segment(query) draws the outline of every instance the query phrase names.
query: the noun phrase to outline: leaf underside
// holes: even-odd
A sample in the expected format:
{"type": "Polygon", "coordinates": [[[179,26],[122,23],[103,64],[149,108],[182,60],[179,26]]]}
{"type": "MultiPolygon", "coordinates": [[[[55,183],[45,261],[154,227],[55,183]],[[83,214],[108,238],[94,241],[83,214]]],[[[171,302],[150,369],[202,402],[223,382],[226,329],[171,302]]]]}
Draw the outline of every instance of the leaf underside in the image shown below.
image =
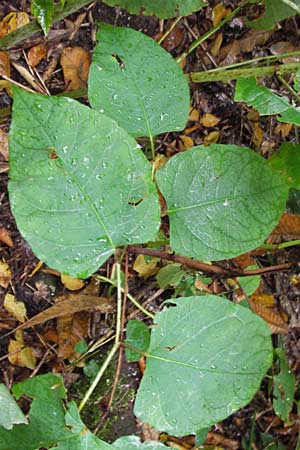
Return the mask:
{"type": "Polygon", "coordinates": [[[14,93],[13,116],[10,137],[10,174],[9,191],[12,210],[21,233],[31,246],[36,255],[50,266],[71,276],[85,278],[95,271],[113,254],[117,246],[133,243],[143,243],[154,238],[160,223],[158,198],[155,186],[151,180],[151,167],[133,139],[111,119],[71,99],[35,95],[16,89],[14,93]]]}
{"type": "Polygon", "coordinates": [[[231,145],[222,145],[214,144],[209,147],[199,146],[172,157],[164,167],[157,172],[156,180],[159,188],[167,202],[167,211],[170,221],[170,241],[172,249],[180,254],[206,260],[219,260],[236,256],[259,246],[272,231],[285,207],[288,192],[288,188],[280,176],[273,173],[264,159],[248,148],[231,145]]]}
{"type": "Polygon", "coordinates": [[[170,307],[155,316],[156,325],[152,329],[150,346],[147,355],[147,366],[135,402],[135,413],[138,418],[160,430],[176,435],[193,433],[220,421],[249,402],[258,389],[262,378],[272,362],[272,346],[269,329],[261,319],[246,308],[219,297],[208,295],[209,296],[174,299],[169,301],[177,307],[170,307]]]}
{"type": "Polygon", "coordinates": [[[97,36],[99,44],[95,47],[89,77],[89,99],[92,107],[115,119],[133,137],[154,136],[164,132],[184,129],[188,118],[189,106],[189,87],[181,69],[168,52],[163,49],[152,39],[145,35],[130,28],[116,27],[102,23],[97,36]]]}

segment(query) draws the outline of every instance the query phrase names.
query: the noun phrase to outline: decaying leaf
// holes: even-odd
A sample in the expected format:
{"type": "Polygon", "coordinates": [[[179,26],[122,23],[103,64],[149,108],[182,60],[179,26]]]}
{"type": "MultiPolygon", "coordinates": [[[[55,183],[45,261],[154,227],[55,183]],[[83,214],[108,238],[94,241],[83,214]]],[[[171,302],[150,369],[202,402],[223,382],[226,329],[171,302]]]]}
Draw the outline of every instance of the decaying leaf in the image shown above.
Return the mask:
{"type": "Polygon", "coordinates": [[[36,45],[31,48],[28,53],[28,61],[30,66],[32,67],[36,67],[47,54],[47,49],[45,44],[43,43],[36,45]]]}
{"type": "Polygon", "coordinates": [[[0,261],[0,286],[4,288],[5,289],[7,288],[10,282],[11,278],[11,272],[8,264],[0,261]]]}
{"type": "Polygon", "coordinates": [[[211,132],[206,136],[204,137],[203,144],[207,146],[211,145],[212,144],[217,143],[219,139],[220,133],[220,132],[216,130],[211,132]]]}
{"type": "Polygon", "coordinates": [[[145,279],[149,278],[150,276],[154,275],[158,272],[159,268],[157,266],[158,259],[154,259],[152,258],[151,260],[147,261],[144,255],[138,255],[136,258],[134,263],[133,268],[139,275],[145,279]]]}
{"type": "Polygon", "coordinates": [[[163,42],[162,46],[169,52],[170,52],[176,48],[180,45],[183,39],[183,33],[182,29],[179,26],[175,26],[163,42]]]}
{"type": "Polygon", "coordinates": [[[71,357],[74,353],[74,347],[79,341],[83,341],[86,336],[88,332],[89,314],[85,312],[81,312],[73,315],[66,315],[58,318],[56,327],[57,331],[58,339],[58,357],[63,359],[67,359],[71,357]]]}
{"type": "Polygon", "coordinates": [[[275,128],[274,132],[281,135],[281,137],[286,138],[289,134],[291,131],[293,127],[293,124],[291,123],[278,123],[275,128]]]}
{"type": "Polygon", "coordinates": [[[14,245],[9,233],[5,228],[1,227],[0,230],[0,241],[4,243],[8,246],[12,248],[14,245]]]}
{"type": "Polygon", "coordinates": [[[16,300],[14,295],[10,294],[6,294],[3,305],[6,310],[7,311],[21,323],[25,322],[27,313],[25,304],[23,302],[19,301],[16,300]]]}
{"type": "Polygon", "coordinates": [[[217,125],[220,121],[221,119],[214,115],[215,114],[205,113],[200,119],[200,123],[205,127],[213,127],[217,125]]]}
{"type": "Polygon", "coordinates": [[[300,215],[288,213],[283,213],[278,224],[274,229],[268,239],[266,243],[277,243],[285,241],[300,239],[300,215]]]}
{"type": "Polygon", "coordinates": [[[263,139],[264,134],[262,129],[260,126],[259,122],[253,122],[252,125],[253,130],[252,139],[253,144],[257,147],[260,147],[261,144],[263,139]]]}
{"type": "Polygon", "coordinates": [[[61,274],[61,281],[65,287],[69,290],[74,291],[81,289],[84,285],[84,281],[80,279],[70,277],[70,276],[61,274]]]}
{"type": "Polygon", "coordinates": [[[63,50],[60,62],[63,70],[64,78],[67,90],[74,90],[83,88],[87,87],[87,81],[89,72],[90,60],[90,56],[87,51],[80,47],[73,47],[75,48],[68,47],[63,50]]]}
{"type": "Polygon", "coordinates": [[[36,359],[34,355],[33,356],[33,351],[32,347],[25,346],[22,332],[21,330],[17,330],[15,335],[15,339],[11,339],[8,346],[8,353],[9,351],[8,359],[11,364],[16,365],[22,367],[26,367],[30,369],[34,369],[36,364],[36,359]]]}
{"type": "Polygon", "coordinates": [[[115,307],[114,302],[109,299],[105,297],[100,297],[91,295],[77,294],[66,294],[68,295],[63,295],[57,298],[58,302],[54,305],[38,314],[29,320],[25,323],[19,326],[18,329],[25,329],[45,322],[51,319],[64,316],[66,315],[66,311],[70,314],[74,314],[77,312],[87,310],[94,310],[99,311],[103,313],[110,313],[114,311],[115,307]]]}
{"type": "Polygon", "coordinates": [[[184,135],[179,135],[179,137],[183,144],[184,148],[185,149],[192,148],[194,146],[194,142],[192,138],[188,136],[184,135]]]}
{"type": "MultiPolygon", "coordinates": [[[[298,46],[294,46],[291,42],[287,41],[280,41],[271,45],[270,48],[271,54],[276,55],[277,55],[299,51],[300,47],[298,46]]],[[[284,63],[291,63],[300,62],[300,55],[295,55],[293,56],[287,57],[282,59],[283,64],[284,63]]]]}
{"type": "Polygon", "coordinates": [[[288,326],[281,316],[274,308],[268,307],[262,304],[262,300],[266,301],[267,298],[269,302],[273,301],[274,306],[274,300],[273,296],[271,296],[264,294],[258,296],[254,295],[250,296],[250,301],[251,309],[266,322],[269,326],[271,330],[272,334],[288,334],[288,326]]]}
{"type": "Polygon", "coordinates": [[[199,117],[200,115],[198,110],[194,108],[193,107],[190,111],[188,119],[188,121],[198,122],[199,121],[199,117]]]}
{"type": "Polygon", "coordinates": [[[226,9],[221,3],[219,3],[213,8],[212,15],[213,25],[214,27],[219,24],[221,20],[229,14],[231,13],[231,11],[230,9],[226,9]]]}
{"type": "Polygon", "coordinates": [[[13,31],[29,23],[30,21],[28,14],[25,12],[12,12],[10,13],[4,17],[0,23],[0,38],[2,38],[13,31]]]}
{"type": "Polygon", "coordinates": [[[8,53],[4,51],[0,51],[0,76],[4,75],[10,77],[10,60],[9,55],[8,53]]]}
{"type": "Polygon", "coordinates": [[[223,33],[218,33],[215,38],[211,45],[210,50],[212,56],[217,57],[219,53],[223,40],[223,33]]]}

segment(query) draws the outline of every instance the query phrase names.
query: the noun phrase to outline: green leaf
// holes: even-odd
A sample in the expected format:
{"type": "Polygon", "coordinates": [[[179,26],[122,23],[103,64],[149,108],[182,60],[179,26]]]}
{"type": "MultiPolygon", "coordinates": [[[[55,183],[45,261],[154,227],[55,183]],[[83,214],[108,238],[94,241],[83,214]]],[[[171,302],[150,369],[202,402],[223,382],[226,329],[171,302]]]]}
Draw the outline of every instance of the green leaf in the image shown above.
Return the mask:
{"type": "Polygon", "coordinates": [[[99,43],[95,48],[89,76],[89,99],[93,108],[101,111],[113,118],[130,134],[135,137],[142,136],[154,136],[164,132],[184,129],[188,117],[189,107],[189,87],[181,69],[168,52],[163,49],[151,38],[130,28],[115,27],[107,24],[101,24],[101,28],[97,35],[99,43]]]}
{"type": "Polygon", "coordinates": [[[287,422],[293,405],[294,399],[296,382],[295,377],[287,363],[283,348],[278,348],[276,352],[278,356],[280,365],[280,370],[279,374],[274,376],[274,393],[273,404],[275,413],[285,422],[287,422]]]}
{"type": "Polygon", "coordinates": [[[165,266],[160,269],[156,276],[157,281],[160,288],[163,289],[167,288],[169,286],[177,286],[182,279],[184,275],[184,271],[181,269],[181,265],[180,264],[172,263],[174,264],[169,264],[165,266]]]}
{"type": "MultiPolygon", "coordinates": [[[[255,21],[246,23],[253,28],[269,30],[273,29],[276,23],[289,17],[297,14],[296,9],[291,8],[285,4],[282,0],[262,0],[265,5],[265,13],[262,17],[255,21]]],[[[300,0],[293,0],[293,3],[298,6],[300,5],[300,0]]]]}
{"type": "Polygon", "coordinates": [[[147,366],[135,402],[135,413],[138,418],[156,428],[178,436],[196,432],[220,421],[248,403],[259,388],[261,380],[272,361],[272,344],[268,327],[260,318],[247,309],[220,297],[208,295],[200,297],[190,297],[169,300],[177,307],[170,307],[155,315],[155,325],[152,330],[150,346],[147,355],[147,366]]]}
{"type": "Polygon", "coordinates": [[[205,2],[201,0],[169,0],[164,2],[160,0],[104,0],[104,4],[105,3],[111,6],[117,5],[125,9],[133,14],[155,15],[161,18],[171,18],[177,16],[185,16],[189,15],[193,12],[200,10],[203,6],[207,6],[205,2]]]}
{"type": "Polygon", "coordinates": [[[0,413],[0,426],[1,426],[9,430],[13,427],[14,424],[27,424],[28,422],[26,418],[16,402],[11,394],[4,384],[0,384],[0,402],[1,406],[0,413]]]}
{"type": "Polygon", "coordinates": [[[300,90],[300,71],[298,71],[295,73],[294,84],[294,88],[298,93],[300,90]]]}
{"type": "Polygon", "coordinates": [[[33,399],[29,415],[29,425],[15,425],[11,431],[0,428],[0,450],[35,450],[41,447],[47,447],[61,439],[67,439],[70,434],[65,427],[65,413],[62,400],[66,395],[62,378],[59,376],[48,374],[27,379],[13,386],[12,390],[17,399],[25,394],[33,399]]]}
{"type": "MultiPolygon", "coordinates": [[[[248,296],[252,295],[258,288],[260,284],[261,278],[260,276],[256,275],[252,276],[242,277],[238,277],[238,280],[239,284],[243,290],[246,294],[248,296]]],[[[259,268],[257,265],[247,266],[247,270],[257,269],[259,268]]]]}
{"type": "Polygon", "coordinates": [[[33,15],[34,16],[41,27],[45,35],[47,36],[50,28],[52,24],[54,13],[54,5],[53,0],[31,0],[31,11],[33,15]]]}
{"type": "Polygon", "coordinates": [[[288,189],[283,180],[269,168],[267,162],[260,156],[246,147],[240,147],[233,145],[220,145],[214,144],[209,147],[199,146],[172,157],[162,169],[157,172],[156,179],[159,188],[166,200],[170,222],[170,242],[172,249],[180,254],[206,260],[218,260],[233,257],[257,247],[262,244],[277,223],[285,207],[288,189]]]}
{"type": "Polygon", "coordinates": [[[276,118],[280,121],[300,125],[300,109],[290,105],[287,98],[278,96],[265,87],[257,85],[256,79],[252,77],[250,78],[241,78],[237,80],[234,98],[235,101],[241,101],[246,103],[250,106],[255,108],[259,113],[261,115],[268,115],[281,114],[276,118]]]}
{"type": "Polygon", "coordinates": [[[118,449],[125,450],[138,450],[136,449],[143,450],[166,450],[167,447],[163,444],[159,442],[153,441],[147,441],[142,443],[139,437],[132,435],[128,436],[123,436],[115,441],[113,443],[113,447],[118,449]]]}
{"type": "MultiPolygon", "coordinates": [[[[147,326],[144,322],[137,320],[129,320],[126,326],[126,338],[125,343],[129,344],[142,352],[146,352],[149,346],[150,340],[150,334],[149,330],[147,326]]],[[[137,361],[141,358],[141,354],[127,348],[125,348],[126,356],[128,362],[133,362],[137,361]]]]}
{"type": "Polygon", "coordinates": [[[287,211],[294,214],[300,214],[300,190],[298,189],[290,189],[289,196],[288,198],[286,208],[287,206],[287,211]]]}
{"type": "Polygon", "coordinates": [[[84,278],[91,274],[113,254],[117,246],[133,243],[142,243],[155,238],[160,222],[160,210],[156,188],[151,179],[151,165],[137,147],[136,142],[111,119],[69,98],[48,97],[28,93],[19,89],[14,89],[13,116],[10,135],[10,179],[9,188],[11,207],[21,233],[31,246],[38,258],[59,271],[78,278],[84,278]]]}
{"type": "Polygon", "coordinates": [[[288,142],[284,142],[277,153],[272,155],[271,159],[269,161],[271,168],[276,172],[280,173],[284,178],[288,186],[292,188],[296,189],[300,188],[300,145],[293,144],[288,142]]]}
{"type": "Polygon", "coordinates": [[[72,433],[74,433],[74,436],[67,440],[59,442],[58,447],[54,447],[57,450],[113,450],[113,447],[105,442],[99,439],[86,428],[80,417],[76,404],[72,402],[68,404],[69,408],[66,414],[66,425],[70,428],[72,433]]]}

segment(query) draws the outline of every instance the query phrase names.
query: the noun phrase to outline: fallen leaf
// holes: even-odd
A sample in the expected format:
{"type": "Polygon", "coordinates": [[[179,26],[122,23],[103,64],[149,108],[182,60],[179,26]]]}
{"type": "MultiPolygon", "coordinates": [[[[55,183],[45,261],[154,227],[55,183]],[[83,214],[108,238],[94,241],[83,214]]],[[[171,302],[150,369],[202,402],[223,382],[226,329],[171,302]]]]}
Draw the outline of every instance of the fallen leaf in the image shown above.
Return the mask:
{"type": "Polygon", "coordinates": [[[234,258],[233,257],[233,262],[242,269],[244,269],[248,267],[256,264],[255,259],[248,253],[246,253],[234,258]]]}
{"type": "Polygon", "coordinates": [[[21,330],[16,331],[15,340],[11,339],[8,345],[8,359],[11,364],[16,365],[22,367],[26,367],[33,370],[36,365],[36,359],[34,355],[33,356],[33,351],[32,347],[26,346],[24,344],[23,335],[21,330]]]}
{"type": "Polygon", "coordinates": [[[5,289],[7,288],[10,282],[11,278],[11,272],[8,264],[0,261],[0,286],[5,289]]]}
{"type": "Polygon", "coordinates": [[[179,137],[182,142],[184,146],[184,149],[186,149],[190,148],[194,146],[194,142],[192,138],[188,136],[184,135],[179,135],[179,137]]]}
{"type": "Polygon", "coordinates": [[[222,19],[231,13],[231,9],[227,9],[220,3],[219,3],[213,8],[212,12],[212,16],[213,24],[214,27],[218,25],[222,19]]]}
{"type": "Polygon", "coordinates": [[[200,119],[200,123],[205,127],[213,127],[217,125],[220,121],[221,119],[214,115],[209,113],[205,113],[200,119]]]}
{"type": "Polygon", "coordinates": [[[212,56],[217,57],[220,51],[221,46],[223,42],[223,33],[218,33],[216,37],[212,43],[210,49],[210,53],[211,51],[212,56]]]}
{"type": "Polygon", "coordinates": [[[257,305],[269,308],[273,308],[275,305],[275,300],[273,295],[266,294],[260,293],[262,294],[254,294],[250,296],[252,302],[253,302],[257,305]]]}
{"type": "Polygon", "coordinates": [[[87,82],[89,70],[90,62],[90,56],[88,52],[80,47],[73,47],[75,48],[68,47],[63,50],[62,55],[60,61],[63,71],[65,83],[67,87],[67,90],[74,90],[84,88],[87,86],[87,82]]]}
{"type": "Polygon", "coordinates": [[[250,29],[240,40],[240,48],[242,53],[252,52],[255,46],[263,46],[267,40],[268,40],[271,34],[271,32],[270,31],[254,29],[250,29]]]}
{"type": "Polygon", "coordinates": [[[4,51],[0,51],[0,76],[6,75],[4,76],[10,77],[10,60],[9,55],[8,53],[4,51]]]}
{"type": "Polygon", "coordinates": [[[150,276],[154,275],[158,272],[159,268],[157,266],[158,259],[152,259],[149,261],[147,261],[144,255],[138,255],[135,260],[133,267],[133,268],[139,275],[145,279],[149,278],[150,276]]]}
{"type": "Polygon", "coordinates": [[[203,143],[206,146],[208,146],[214,143],[217,143],[220,135],[220,132],[216,130],[211,132],[204,138],[203,143]]]}
{"type": "Polygon", "coordinates": [[[16,300],[14,295],[10,294],[6,294],[3,305],[7,312],[8,312],[21,323],[25,322],[27,313],[26,308],[24,303],[16,300]]]}
{"type": "Polygon", "coordinates": [[[176,48],[180,45],[183,39],[183,33],[182,29],[178,26],[175,26],[172,31],[171,31],[163,42],[162,47],[169,52],[170,52],[176,48]]]}
{"type": "Polygon", "coordinates": [[[200,115],[198,110],[194,108],[192,108],[189,114],[188,121],[198,122],[199,120],[200,115]]]}
{"type": "Polygon", "coordinates": [[[237,450],[241,447],[239,441],[231,439],[221,434],[213,432],[209,432],[207,435],[205,443],[208,445],[212,445],[215,450],[217,446],[222,446],[219,448],[224,448],[232,450],[237,450]]]}
{"type": "Polygon", "coordinates": [[[288,334],[288,327],[287,323],[283,320],[282,316],[274,309],[275,301],[273,295],[263,294],[254,294],[249,297],[250,306],[252,310],[266,322],[269,326],[273,334],[288,334]]]}
{"type": "Polygon", "coordinates": [[[0,230],[0,240],[8,246],[12,248],[14,245],[9,233],[5,228],[1,227],[0,230]]]}
{"type": "Polygon", "coordinates": [[[36,273],[38,272],[43,265],[43,262],[42,261],[38,261],[38,262],[34,268],[30,273],[28,276],[30,278],[36,273]]]}
{"type": "Polygon", "coordinates": [[[278,224],[274,229],[266,242],[270,244],[274,243],[278,243],[284,240],[295,240],[300,239],[300,215],[288,213],[283,213],[278,224]]]}
{"type": "MultiPolygon", "coordinates": [[[[287,41],[280,41],[275,43],[270,46],[270,50],[273,55],[277,55],[298,51],[300,50],[300,46],[294,46],[291,42],[287,41]]],[[[281,59],[283,63],[291,63],[300,62],[300,55],[294,55],[296,56],[292,56],[281,59]]]]}
{"type": "Polygon", "coordinates": [[[184,134],[187,135],[188,135],[194,131],[198,130],[200,127],[200,125],[199,124],[195,124],[194,126],[186,128],[184,131],[184,134]]]}
{"type": "Polygon", "coordinates": [[[47,49],[45,44],[43,43],[36,45],[31,48],[28,53],[28,61],[30,66],[34,68],[35,67],[36,67],[47,54],[47,49]]]}
{"type": "Polygon", "coordinates": [[[168,160],[168,159],[165,155],[159,154],[155,157],[155,159],[153,163],[156,171],[157,170],[158,170],[164,166],[168,160]]]}
{"type": "Polygon", "coordinates": [[[286,138],[289,134],[294,126],[292,123],[279,123],[275,128],[274,130],[276,134],[280,134],[282,136],[280,137],[286,138]]]}
{"type": "Polygon", "coordinates": [[[28,14],[25,12],[11,12],[2,19],[0,23],[0,38],[1,38],[21,27],[29,23],[30,21],[28,14]]]}
{"type": "Polygon", "coordinates": [[[253,122],[252,125],[253,130],[252,139],[253,144],[257,147],[260,147],[263,139],[264,134],[262,129],[260,126],[259,122],[253,122]]]}
{"type": "Polygon", "coordinates": [[[219,65],[223,66],[233,64],[237,62],[239,57],[241,53],[240,43],[238,40],[234,40],[231,44],[225,46],[225,47],[221,48],[219,54],[219,58],[218,58],[220,62],[219,65]]]}
{"type": "Polygon", "coordinates": [[[58,336],[58,357],[62,359],[67,359],[71,358],[74,353],[74,348],[77,343],[84,340],[88,334],[89,322],[89,314],[84,312],[80,312],[73,315],[66,315],[58,318],[56,327],[58,336]]]}
{"type": "Polygon", "coordinates": [[[66,294],[58,297],[59,302],[38,314],[23,324],[18,327],[18,329],[26,329],[47,321],[51,319],[66,315],[66,311],[70,314],[86,310],[95,310],[104,313],[112,313],[115,309],[115,303],[111,300],[105,297],[100,297],[91,295],[75,294],[66,294]]]}
{"type": "Polygon", "coordinates": [[[81,289],[85,284],[83,280],[75,278],[65,275],[62,274],[61,277],[61,281],[64,286],[69,290],[74,291],[81,289]]]}

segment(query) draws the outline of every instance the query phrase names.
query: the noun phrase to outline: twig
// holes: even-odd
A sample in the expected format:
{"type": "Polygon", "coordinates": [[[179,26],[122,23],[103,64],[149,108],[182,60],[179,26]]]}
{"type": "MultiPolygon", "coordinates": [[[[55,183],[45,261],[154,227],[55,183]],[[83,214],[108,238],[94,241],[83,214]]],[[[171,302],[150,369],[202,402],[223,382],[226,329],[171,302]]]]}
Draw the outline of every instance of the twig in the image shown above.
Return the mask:
{"type": "Polygon", "coordinates": [[[182,18],[182,16],[179,16],[166,31],[158,41],[158,44],[161,44],[168,36],[178,23],[182,18]]]}

